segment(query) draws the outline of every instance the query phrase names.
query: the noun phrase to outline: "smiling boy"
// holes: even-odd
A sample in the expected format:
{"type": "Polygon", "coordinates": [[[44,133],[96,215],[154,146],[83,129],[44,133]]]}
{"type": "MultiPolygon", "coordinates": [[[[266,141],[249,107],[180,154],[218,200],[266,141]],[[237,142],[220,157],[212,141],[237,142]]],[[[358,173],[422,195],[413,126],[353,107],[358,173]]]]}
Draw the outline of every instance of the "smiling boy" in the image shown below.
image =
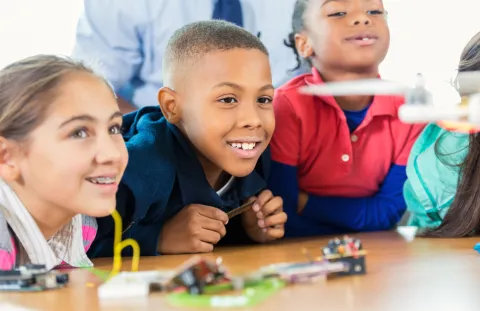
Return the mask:
{"type": "MultiPolygon", "coordinates": [[[[220,21],[203,21],[188,25],[178,30],[169,41],[164,58],[163,70],[164,86],[158,93],[159,107],[147,107],[124,117],[125,132],[124,137],[129,153],[129,163],[117,195],[117,208],[124,218],[124,237],[134,238],[140,243],[142,255],[206,252],[213,250],[214,245],[220,241],[239,243],[255,241],[264,242],[282,237],[286,215],[282,210],[283,203],[281,197],[275,197],[266,188],[266,180],[268,173],[268,155],[264,154],[275,128],[275,122],[272,104],[273,90],[267,50],[257,38],[241,28],[229,23],[220,21]],[[249,200],[256,200],[251,209],[230,222],[226,213],[249,200]]],[[[90,256],[108,256],[112,254],[113,240],[111,219],[99,219],[99,237],[91,248],[90,256]]]]}

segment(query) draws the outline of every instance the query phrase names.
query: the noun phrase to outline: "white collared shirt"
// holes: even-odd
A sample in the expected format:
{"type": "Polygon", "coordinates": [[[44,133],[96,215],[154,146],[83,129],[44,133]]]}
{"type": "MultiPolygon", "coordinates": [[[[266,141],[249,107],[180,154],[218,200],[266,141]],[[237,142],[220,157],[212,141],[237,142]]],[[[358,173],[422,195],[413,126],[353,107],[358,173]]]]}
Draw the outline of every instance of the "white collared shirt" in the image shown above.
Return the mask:
{"type": "MultiPolygon", "coordinates": [[[[131,84],[133,94],[120,94],[124,97],[131,97],[131,101],[138,107],[157,105],[156,99],[158,90],[163,85],[162,72],[162,57],[168,41],[175,31],[187,24],[212,18],[215,0],[84,0],[85,10],[78,23],[75,46],[72,56],[84,61],[107,79],[117,92],[131,84]]],[[[295,0],[241,0],[244,29],[258,36],[269,52],[274,87],[281,85],[296,74],[289,71],[297,66],[294,51],[283,43],[290,33],[295,0]]]]}

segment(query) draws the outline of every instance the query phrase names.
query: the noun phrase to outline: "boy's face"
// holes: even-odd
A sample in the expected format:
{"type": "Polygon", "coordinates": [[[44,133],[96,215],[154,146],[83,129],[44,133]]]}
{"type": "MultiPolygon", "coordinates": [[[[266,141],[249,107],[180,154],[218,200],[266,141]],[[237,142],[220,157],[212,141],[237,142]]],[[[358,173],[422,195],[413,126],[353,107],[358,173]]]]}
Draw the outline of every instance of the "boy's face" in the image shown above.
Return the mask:
{"type": "Polygon", "coordinates": [[[322,68],[341,68],[347,71],[363,71],[378,67],[386,56],[389,47],[390,37],[384,7],[381,0],[311,0],[305,15],[305,31],[303,35],[306,45],[302,54],[306,57],[313,56],[316,63],[322,68]]]}
{"type": "Polygon", "coordinates": [[[246,176],[252,172],[260,156],[264,151],[269,143],[275,127],[275,121],[272,103],[274,93],[268,56],[255,49],[232,49],[234,50],[212,52],[205,55],[188,70],[188,74],[183,75],[184,83],[176,83],[177,103],[181,116],[178,126],[188,137],[196,149],[205,170],[221,170],[238,177],[246,176]]]}

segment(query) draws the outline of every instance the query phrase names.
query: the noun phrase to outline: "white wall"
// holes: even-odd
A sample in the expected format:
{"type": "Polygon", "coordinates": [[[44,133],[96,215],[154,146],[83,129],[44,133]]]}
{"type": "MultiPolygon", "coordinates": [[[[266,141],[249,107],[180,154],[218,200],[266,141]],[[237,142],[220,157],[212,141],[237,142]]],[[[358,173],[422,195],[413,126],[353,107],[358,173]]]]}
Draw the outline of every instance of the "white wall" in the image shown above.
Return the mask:
{"type": "MultiPolygon", "coordinates": [[[[442,96],[436,96],[445,99],[444,93],[449,91],[444,87],[438,87],[443,82],[451,80],[461,51],[467,42],[480,28],[480,20],[479,16],[480,0],[460,0],[450,1],[428,0],[384,0],[389,12],[389,21],[392,39],[389,54],[381,68],[382,77],[410,83],[417,72],[423,72],[442,96]]],[[[47,53],[70,54],[74,43],[74,33],[78,17],[83,7],[83,0],[0,0],[0,68],[18,59],[37,53],[47,53]]]]}
{"type": "Polygon", "coordinates": [[[83,9],[83,0],[0,0],[0,68],[14,61],[34,54],[47,53],[62,54],[69,55],[73,49],[74,39],[74,33],[78,17],[83,9]]]}
{"type": "Polygon", "coordinates": [[[455,98],[459,96],[446,86],[454,76],[459,60],[460,54],[466,44],[473,35],[480,31],[480,21],[479,17],[480,1],[476,0],[456,0],[452,1],[426,0],[384,0],[389,14],[388,19],[391,31],[391,45],[389,53],[381,68],[382,77],[408,83],[412,83],[415,73],[422,72],[429,80],[429,84],[432,90],[436,92],[434,96],[440,100],[439,104],[447,104],[451,102],[451,98],[455,98]]]}

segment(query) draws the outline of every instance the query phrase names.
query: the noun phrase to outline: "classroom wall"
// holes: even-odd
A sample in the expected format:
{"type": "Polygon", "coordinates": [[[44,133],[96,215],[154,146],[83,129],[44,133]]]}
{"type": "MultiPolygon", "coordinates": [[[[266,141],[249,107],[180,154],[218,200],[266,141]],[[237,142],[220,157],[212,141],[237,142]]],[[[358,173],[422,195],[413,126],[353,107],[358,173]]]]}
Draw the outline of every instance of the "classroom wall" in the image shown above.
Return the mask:
{"type": "Polygon", "coordinates": [[[458,99],[458,95],[451,89],[445,87],[454,75],[462,49],[473,35],[480,31],[480,21],[478,14],[480,7],[480,0],[459,0],[449,1],[427,0],[384,0],[389,14],[388,18],[391,31],[391,47],[388,56],[381,68],[381,73],[384,78],[399,80],[406,83],[412,82],[412,77],[418,72],[423,72],[430,80],[430,86],[437,92],[433,95],[438,99],[437,104],[450,105],[452,99],[458,99]]]}
{"type": "Polygon", "coordinates": [[[0,40],[1,44],[0,59],[0,68],[14,61],[34,54],[45,53],[70,54],[74,44],[74,34],[78,17],[83,9],[83,0],[0,0],[0,40]]]}

